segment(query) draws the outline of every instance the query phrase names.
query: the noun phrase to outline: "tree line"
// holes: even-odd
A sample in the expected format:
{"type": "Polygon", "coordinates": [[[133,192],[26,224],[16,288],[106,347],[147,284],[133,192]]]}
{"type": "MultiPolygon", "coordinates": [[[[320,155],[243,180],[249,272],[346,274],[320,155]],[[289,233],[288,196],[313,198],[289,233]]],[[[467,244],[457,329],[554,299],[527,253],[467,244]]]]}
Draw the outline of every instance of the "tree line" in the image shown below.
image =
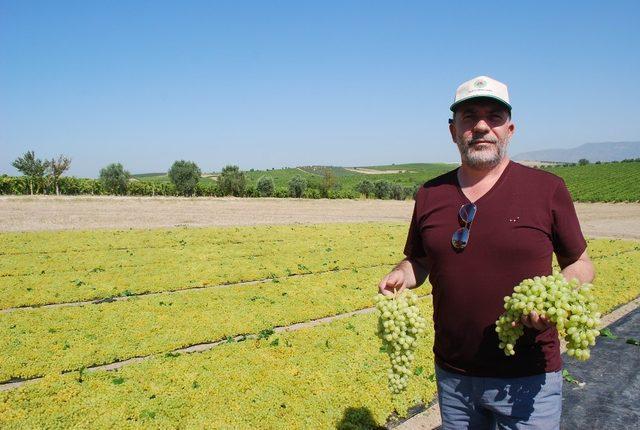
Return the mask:
{"type": "Polygon", "coordinates": [[[49,160],[43,160],[36,157],[34,151],[27,151],[23,156],[18,158],[12,162],[12,166],[25,175],[29,188],[30,194],[38,193],[39,189],[44,189],[48,184],[52,184],[57,195],[60,195],[59,184],[59,180],[63,173],[69,169],[71,161],[69,157],[61,155],[57,158],[53,158],[49,160]]]}
{"type": "Polygon", "coordinates": [[[167,172],[169,183],[135,180],[121,163],[112,163],[101,169],[97,180],[62,176],[70,167],[71,159],[63,155],[50,160],[43,160],[36,157],[34,151],[28,151],[11,164],[25,176],[15,178],[4,175],[0,177],[0,194],[32,194],[47,193],[64,194],[154,195],[264,197],[326,198],[371,198],[403,200],[414,196],[418,186],[410,187],[384,180],[370,181],[366,179],[360,182],[352,189],[343,189],[330,168],[324,170],[319,183],[312,187],[304,176],[296,175],[289,179],[286,188],[276,187],[273,177],[266,175],[260,177],[255,185],[249,183],[244,173],[235,165],[228,165],[224,167],[214,183],[201,182],[202,171],[194,161],[176,160],[167,172]]]}

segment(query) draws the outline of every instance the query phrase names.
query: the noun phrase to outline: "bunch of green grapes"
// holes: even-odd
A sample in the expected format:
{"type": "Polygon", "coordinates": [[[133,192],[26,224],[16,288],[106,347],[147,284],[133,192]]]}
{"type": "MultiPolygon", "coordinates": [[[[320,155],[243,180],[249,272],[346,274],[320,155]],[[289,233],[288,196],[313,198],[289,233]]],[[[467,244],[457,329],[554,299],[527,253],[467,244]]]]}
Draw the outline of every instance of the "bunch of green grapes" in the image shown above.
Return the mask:
{"type": "Polygon", "coordinates": [[[499,347],[504,350],[506,355],[515,355],[514,347],[517,340],[525,332],[522,323],[512,327],[512,322],[519,322],[522,315],[527,315],[533,311],[554,323],[559,333],[567,342],[567,354],[581,360],[587,360],[590,356],[589,347],[595,345],[596,338],[599,334],[600,314],[591,292],[592,284],[581,284],[575,279],[569,282],[560,273],[556,272],[552,275],[523,280],[519,285],[515,287],[512,295],[504,298],[506,311],[496,321],[496,331],[500,339],[499,347]]]}
{"type": "Polygon", "coordinates": [[[407,387],[409,376],[412,371],[412,364],[415,357],[414,353],[418,343],[417,337],[426,329],[426,321],[420,314],[418,306],[418,296],[410,290],[405,290],[392,296],[377,295],[374,299],[377,308],[380,312],[378,323],[378,335],[382,340],[383,346],[390,358],[391,366],[388,371],[389,387],[392,393],[397,394],[403,391],[407,387]]]}

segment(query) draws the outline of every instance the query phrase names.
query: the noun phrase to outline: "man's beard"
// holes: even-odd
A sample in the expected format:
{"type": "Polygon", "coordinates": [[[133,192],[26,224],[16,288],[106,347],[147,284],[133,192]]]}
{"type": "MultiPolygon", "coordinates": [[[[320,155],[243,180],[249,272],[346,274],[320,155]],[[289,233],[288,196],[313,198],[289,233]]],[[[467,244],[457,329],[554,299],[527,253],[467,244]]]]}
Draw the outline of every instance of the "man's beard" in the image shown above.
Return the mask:
{"type": "Polygon", "coordinates": [[[467,142],[456,142],[462,158],[462,162],[470,167],[478,169],[486,169],[495,167],[506,157],[508,140],[501,141],[498,139],[490,137],[475,138],[467,142]],[[491,143],[481,143],[482,147],[476,146],[476,141],[485,141],[491,143]]]}

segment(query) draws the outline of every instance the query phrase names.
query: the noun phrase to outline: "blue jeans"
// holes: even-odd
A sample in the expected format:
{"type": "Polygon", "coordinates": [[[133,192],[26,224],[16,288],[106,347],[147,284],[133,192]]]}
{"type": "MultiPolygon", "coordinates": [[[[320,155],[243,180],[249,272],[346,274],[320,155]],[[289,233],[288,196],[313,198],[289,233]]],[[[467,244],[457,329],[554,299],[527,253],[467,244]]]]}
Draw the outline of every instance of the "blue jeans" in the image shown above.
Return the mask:
{"type": "Polygon", "coordinates": [[[438,399],[441,412],[443,430],[472,429],[533,429],[548,430],[559,429],[562,403],[562,371],[541,374],[526,377],[510,378],[473,377],[448,372],[436,366],[436,374],[438,390],[438,399]]]}

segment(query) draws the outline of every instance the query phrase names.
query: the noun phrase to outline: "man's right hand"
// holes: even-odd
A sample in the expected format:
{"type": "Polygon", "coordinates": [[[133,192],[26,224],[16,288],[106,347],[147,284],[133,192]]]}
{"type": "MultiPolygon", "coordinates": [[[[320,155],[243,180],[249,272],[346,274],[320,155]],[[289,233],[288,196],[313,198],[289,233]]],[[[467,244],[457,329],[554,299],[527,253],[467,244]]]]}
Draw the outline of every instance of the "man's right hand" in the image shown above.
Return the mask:
{"type": "Polygon", "coordinates": [[[417,262],[413,262],[407,259],[405,259],[398,264],[395,268],[380,281],[379,286],[379,293],[387,296],[391,296],[396,292],[400,292],[405,289],[409,288],[410,289],[422,284],[426,278],[428,274],[427,270],[422,265],[417,262]]]}
{"type": "Polygon", "coordinates": [[[382,279],[379,284],[379,293],[388,296],[392,296],[396,292],[400,292],[406,288],[405,275],[403,270],[396,268],[391,272],[384,277],[382,279]]]}

